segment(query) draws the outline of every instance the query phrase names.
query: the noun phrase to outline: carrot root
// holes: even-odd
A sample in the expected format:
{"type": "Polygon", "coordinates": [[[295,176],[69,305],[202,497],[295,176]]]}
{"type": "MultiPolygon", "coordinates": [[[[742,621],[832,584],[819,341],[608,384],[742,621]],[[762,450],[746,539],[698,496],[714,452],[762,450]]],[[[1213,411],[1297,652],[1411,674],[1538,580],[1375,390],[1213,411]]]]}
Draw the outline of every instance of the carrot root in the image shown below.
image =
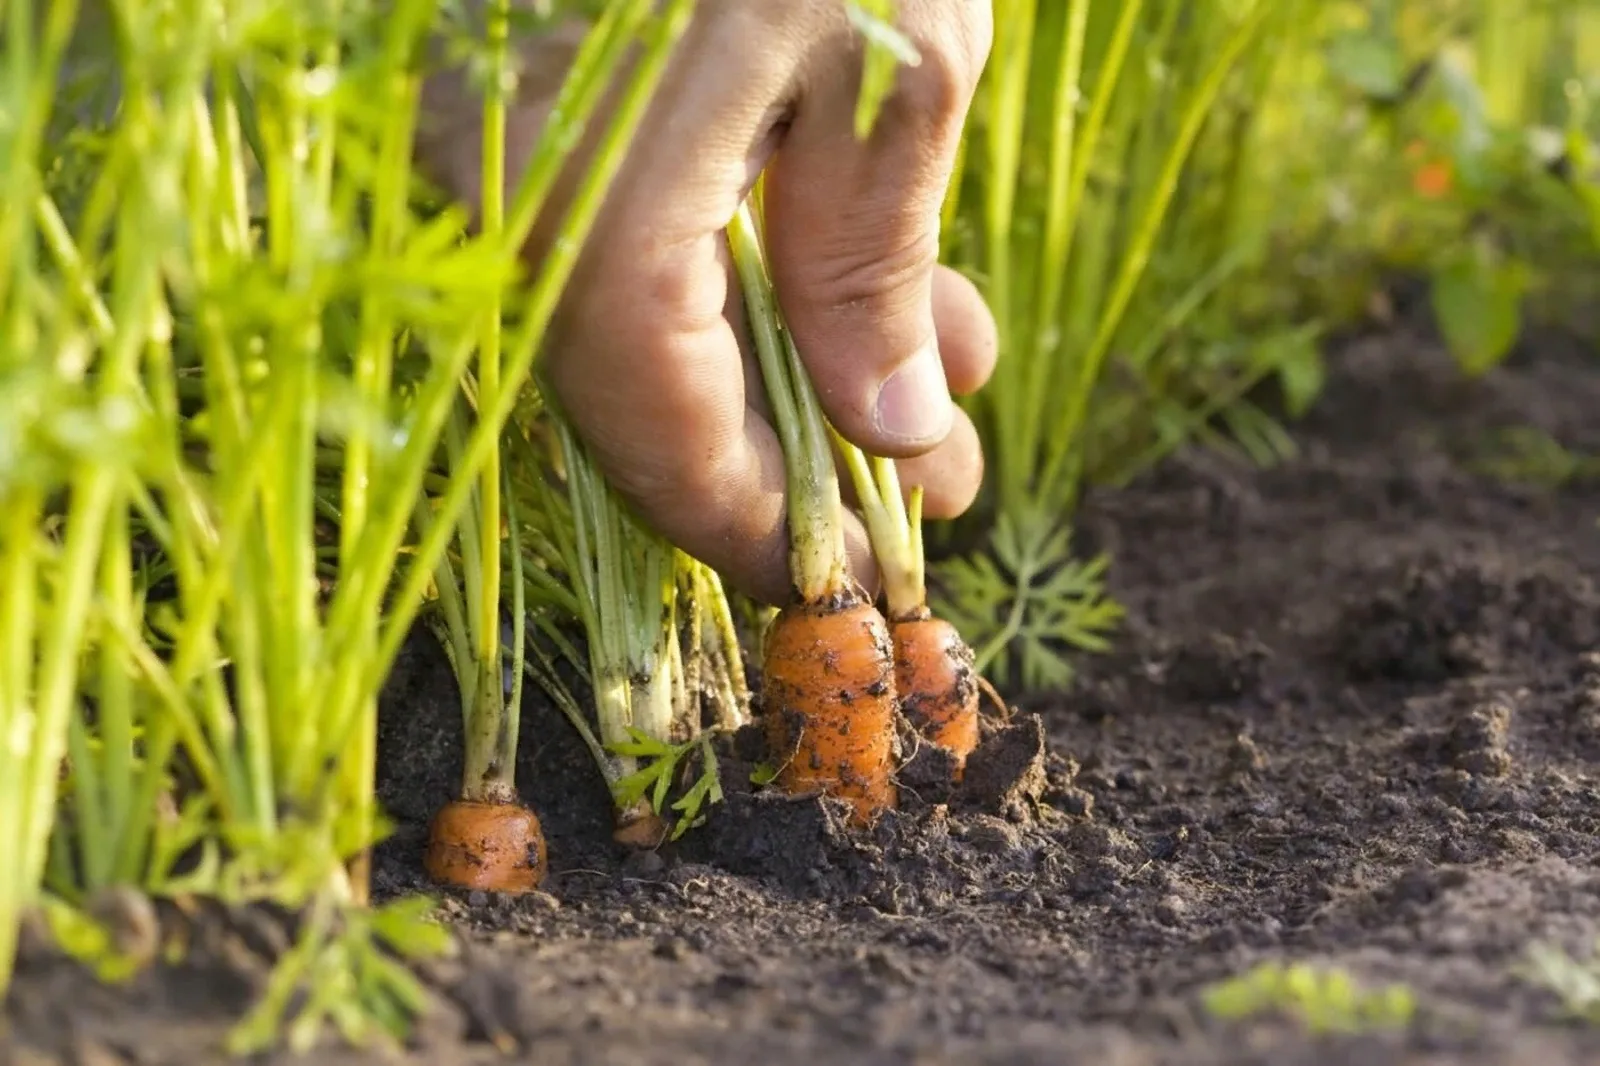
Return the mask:
{"type": "Polygon", "coordinates": [[[1001,721],[1010,721],[1014,714],[1014,708],[1007,704],[1005,700],[989,681],[978,674],[978,684],[985,697],[990,701],[1001,721]]]}
{"type": "Polygon", "coordinates": [[[895,695],[892,643],[886,619],[870,604],[857,602],[840,605],[810,604],[785,608],[771,624],[764,652],[764,702],[769,755],[778,766],[776,784],[791,795],[821,791],[851,803],[855,825],[869,825],[881,812],[898,806],[898,792],[892,776],[895,753],[895,695]]]}
{"type": "Polygon", "coordinates": [[[929,616],[901,620],[892,625],[896,686],[901,708],[911,723],[926,739],[950,751],[957,760],[956,776],[959,781],[967,758],[978,744],[980,679],[974,667],[974,654],[950,622],[929,616]]]}
{"type": "Polygon", "coordinates": [[[511,894],[525,894],[538,889],[547,872],[547,848],[538,817],[528,808],[517,803],[459,800],[442,807],[432,822],[423,864],[429,877],[440,883],[470,889],[511,894]]]}
{"type": "Polygon", "coordinates": [[[616,819],[613,835],[614,842],[636,850],[647,851],[660,847],[667,839],[671,830],[670,825],[653,810],[648,802],[641,800],[626,811],[619,812],[616,819]]]}

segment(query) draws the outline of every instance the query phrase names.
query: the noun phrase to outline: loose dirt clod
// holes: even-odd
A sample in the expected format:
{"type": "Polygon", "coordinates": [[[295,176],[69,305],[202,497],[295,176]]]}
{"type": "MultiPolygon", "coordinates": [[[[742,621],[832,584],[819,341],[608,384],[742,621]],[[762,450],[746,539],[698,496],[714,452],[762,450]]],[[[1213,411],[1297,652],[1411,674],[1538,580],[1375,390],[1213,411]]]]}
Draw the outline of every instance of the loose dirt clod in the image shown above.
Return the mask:
{"type": "Polygon", "coordinates": [[[962,794],[966,802],[979,809],[996,810],[1015,820],[1023,820],[1031,816],[1047,785],[1045,767],[1046,737],[1042,720],[1036,715],[1025,715],[1003,728],[982,743],[968,759],[962,794]]]}

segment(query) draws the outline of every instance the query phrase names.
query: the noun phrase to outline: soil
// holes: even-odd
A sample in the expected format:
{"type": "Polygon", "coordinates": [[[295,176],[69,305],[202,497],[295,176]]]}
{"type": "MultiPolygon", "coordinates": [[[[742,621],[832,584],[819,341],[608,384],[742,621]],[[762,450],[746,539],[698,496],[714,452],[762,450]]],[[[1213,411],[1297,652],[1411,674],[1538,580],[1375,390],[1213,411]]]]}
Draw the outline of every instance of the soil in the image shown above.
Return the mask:
{"type": "MultiPolygon", "coordinates": [[[[925,771],[908,786],[906,809],[866,835],[851,835],[826,804],[750,795],[737,763],[724,771],[731,795],[712,823],[669,849],[626,857],[610,843],[605,794],[556,712],[530,696],[520,777],[550,836],[549,892],[526,898],[447,897],[444,909],[463,934],[464,956],[423,970],[438,999],[405,1058],[445,1066],[502,1060],[558,1064],[827,1063],[1254,1064],[1570,1063],[1600,1061],[1600,1029],[1564,1021],[1561,1002],[1520,975],[1529,945],[1544,941],[1585,957],[1600,937],[1600,590],[1600,486],[1525,487],[1476,474],[1472,457],[1495,429],[1533,425],[1580,452],[1600,452],[1600,366],[1592,343],[1548,333],[1527,339],[1509,363],[1480,382],[1461,379],[1431,335],[1402,325],[1338,344],[1324,400],[1297,428],[1300,457],[1263,471],[1210,452],[1184,452],[1130,487],[1094,496],[1079,520],[1083,543],[1113,552],[1112,590],[1129,612],[1114,654],[1086,659],[1071,690],[1024,701],[1008,725],[991,729],[963,790],[925,771]],[[1203,1009],[1202,989],[1265,960],[1302,960],[1412,989],[1418,1012],[1404,1029],[1321,1036],[1283,1016],[1224,1022],[1203,1009]]],[[[123,987],[97,986],[75,965],[36,945],[26,950],[7,1010],[12,1063],[211,1063],[228,1022],[257,995],[272,942],[234,914],[182,964],[152,969],[123,987]]],[[[427,816],[449,797],[459,761],[452,687],[437,646],[419,637],[398,664],[383,711],[382,796],[398,828],[377,856],[376,887],[386,897],[422,888],[418,862],[427,816]]],[[[379,1061],[330,1050],[320,1063],[379,1061]]]]}

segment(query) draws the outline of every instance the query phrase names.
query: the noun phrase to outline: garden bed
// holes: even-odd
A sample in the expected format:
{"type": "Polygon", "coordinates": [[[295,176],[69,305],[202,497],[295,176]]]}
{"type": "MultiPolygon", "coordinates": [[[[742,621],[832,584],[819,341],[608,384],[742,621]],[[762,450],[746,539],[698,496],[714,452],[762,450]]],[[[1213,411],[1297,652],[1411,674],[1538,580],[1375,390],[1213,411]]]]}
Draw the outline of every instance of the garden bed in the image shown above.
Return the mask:
{"type": "MultiPolygon", "coordinates": [[[[1078,523],[1086,544],[1113,552],[1112,590],[1130,611],[1116,654],[1091,660],[1072,694],[1028,702],[975,760],[970,788],[945,810],[916,799],[867,838],[849,838],[819,803],[758,800],[740,791],[736,766],[726,770],[729,804],[674,852],[620,858],[608,844],[609,798],[557,713],[539,707],[526,724],[519,780],[546,821],[553,871],[547,894],[512,902],[463,896],[445,903],[471,941],[466,957],[426,969],[446,997],[418,1032],[417,1063],[494,1062],[505,1049],[536,1063],[1105,1063],[1568,1063],[1600,1057],[1600,1031],[1556,1024],[1559,1004],[1514,974],[1530,942],[1544,939],[1586,956],[1600,931],[1600,655],[1600,486],[1522,487],[1474,473],[1470,458],[1495,428],[1532,424],[1579,452],[1600,452],[1600,371],[1589,344],[1544,334],[1483,382],[1463,381],[1433,339],[1400,327],[1340,345],[1323,400],[1297,430],[1301,458],[1265,472],[1188,452],[1131,487],[1093,498],[1078,523]],[[1419,1007],[1409,1032],[1316,1039],[1279,1020],[1221,1023],[1200,1008],[1199,990],[1263,960],[1287,956],[1341,966],[1365,981],[1408,984],[1419,1007]],[[1049,752],[1034,761],[1037,712],[1049,752]]],[[[111,989],[36,947],[25,949],[8,1005],[16,1063],[155,1064],[221,1061],[212,1047],[258,992],[278,928],[260,917],[202,915],[190,962],[111,989]]],[[[381,798],[400,825],[379,853],[375,884],[382,895],[417,889],[425,820],[458,786],[459,705],[444,658],[426,637],[413,642],[395,670],[380,737],[381,798]]],[[[367,1061],[328,1053],[317,1062],[367,1061]]]]}

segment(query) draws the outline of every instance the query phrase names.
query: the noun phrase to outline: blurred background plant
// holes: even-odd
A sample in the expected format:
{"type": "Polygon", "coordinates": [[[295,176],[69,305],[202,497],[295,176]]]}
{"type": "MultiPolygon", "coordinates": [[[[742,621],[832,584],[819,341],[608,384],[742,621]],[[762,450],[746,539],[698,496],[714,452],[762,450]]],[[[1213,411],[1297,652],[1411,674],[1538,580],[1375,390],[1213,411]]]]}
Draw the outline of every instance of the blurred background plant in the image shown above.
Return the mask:
{"type": "MultiPolygon", "coordinates": [[[[306,915],[262,1007],[239,1031],[237,1049],[314,1042],[329,1021],[350,1039],[394,1037],[422,995],[401,960],[445,945],[418,903],[367,909],[364,854],[383,829],[373,796],[376,699],[390,664],[417,619],[431,623],[453,653],[475,772],[510,790],[522,663],[588,740],[622,815],[647,804],[656,835],[690,829],[719,795],[709,733],[742,723],[747,697],[732,608],[716,576],[640,527],[545,408],[531,369],[546,324],[597,204],[694,2],[372,0],[11,0],[0,11],[0,515],[0,835],[16,855],[0,872],[0,992],[23,914],[41,905],[57,935],[116,974],[95,916],[108,893],[270,902],[306,915]],[[425,41],[473,70],[491,130],[516,79],[514,41],[573,11],[596,20],[530,167],[486,144],[485,169],[527,172],[475,233],[411,171],[425,41]],[[595,166],[547,260],[523,265],[515,256],[565,154],[630,51],[636,57],[595,166]]],[[[1326,332],[1379,312],[1392,275],[1422,277],[1439,330],[1467,373],[1484,374],[1510,353],[1528,315],[1579,315],[1600,280],[1600,1],[1577,0],[995,0],[996,42],[944,212],[944,256],[980,283],[998,314],[1003,352],[993,386],[968,402],[991,458],[988,486],[969,518],[929,532],[935,596],[994,680],[1015,690],[1067,685],[1076,656],[1111,642],[1121,609],[1104,591],[1109,559],[1081,555],[1072,518],[1086,491],[1125,482],[1191,440],[1267,464],[1293,453],[1286,424],[1317,400],[1326,332]]],[[[859,118],[864,126],[914,49],[894,31],[892,0],[840,0],[870,43],[859,118]]],[[[1536,449],[1545,481],[1590,474],[1536,449]]]]}
{"type": "Polygon", "coordinates": [[[1482,374],[1509,354],[1531,301],[1553,314],[1575,314],[1596,295],[1600,250],[1595,227],[1599,4],[1591,0],[1345,0],[1341,2],[996,0],[997,39],[945,211],[944,256],[983,286],[1000,320],[1002,355],[992,386],[968,402],[991,456],[990,480],[974,512],[936,538],[946,557],[935,569],[943,611],[964,629],[994,679],[1033,688],[1067,683],[1074,652],[1102,648],[1119,614],[1101,593],[1102,560],[1075,557],[1070,520],[1085,491],[1131,479],[1191,440],[1270,464],[1294,452],[1285,424],[1314,403],[1325,377],[1320,343],[1330,330],[1384,312],[1386,285],[1399,275],[1425,279],[1437,328],[1466,373],[1482,374]]]}

